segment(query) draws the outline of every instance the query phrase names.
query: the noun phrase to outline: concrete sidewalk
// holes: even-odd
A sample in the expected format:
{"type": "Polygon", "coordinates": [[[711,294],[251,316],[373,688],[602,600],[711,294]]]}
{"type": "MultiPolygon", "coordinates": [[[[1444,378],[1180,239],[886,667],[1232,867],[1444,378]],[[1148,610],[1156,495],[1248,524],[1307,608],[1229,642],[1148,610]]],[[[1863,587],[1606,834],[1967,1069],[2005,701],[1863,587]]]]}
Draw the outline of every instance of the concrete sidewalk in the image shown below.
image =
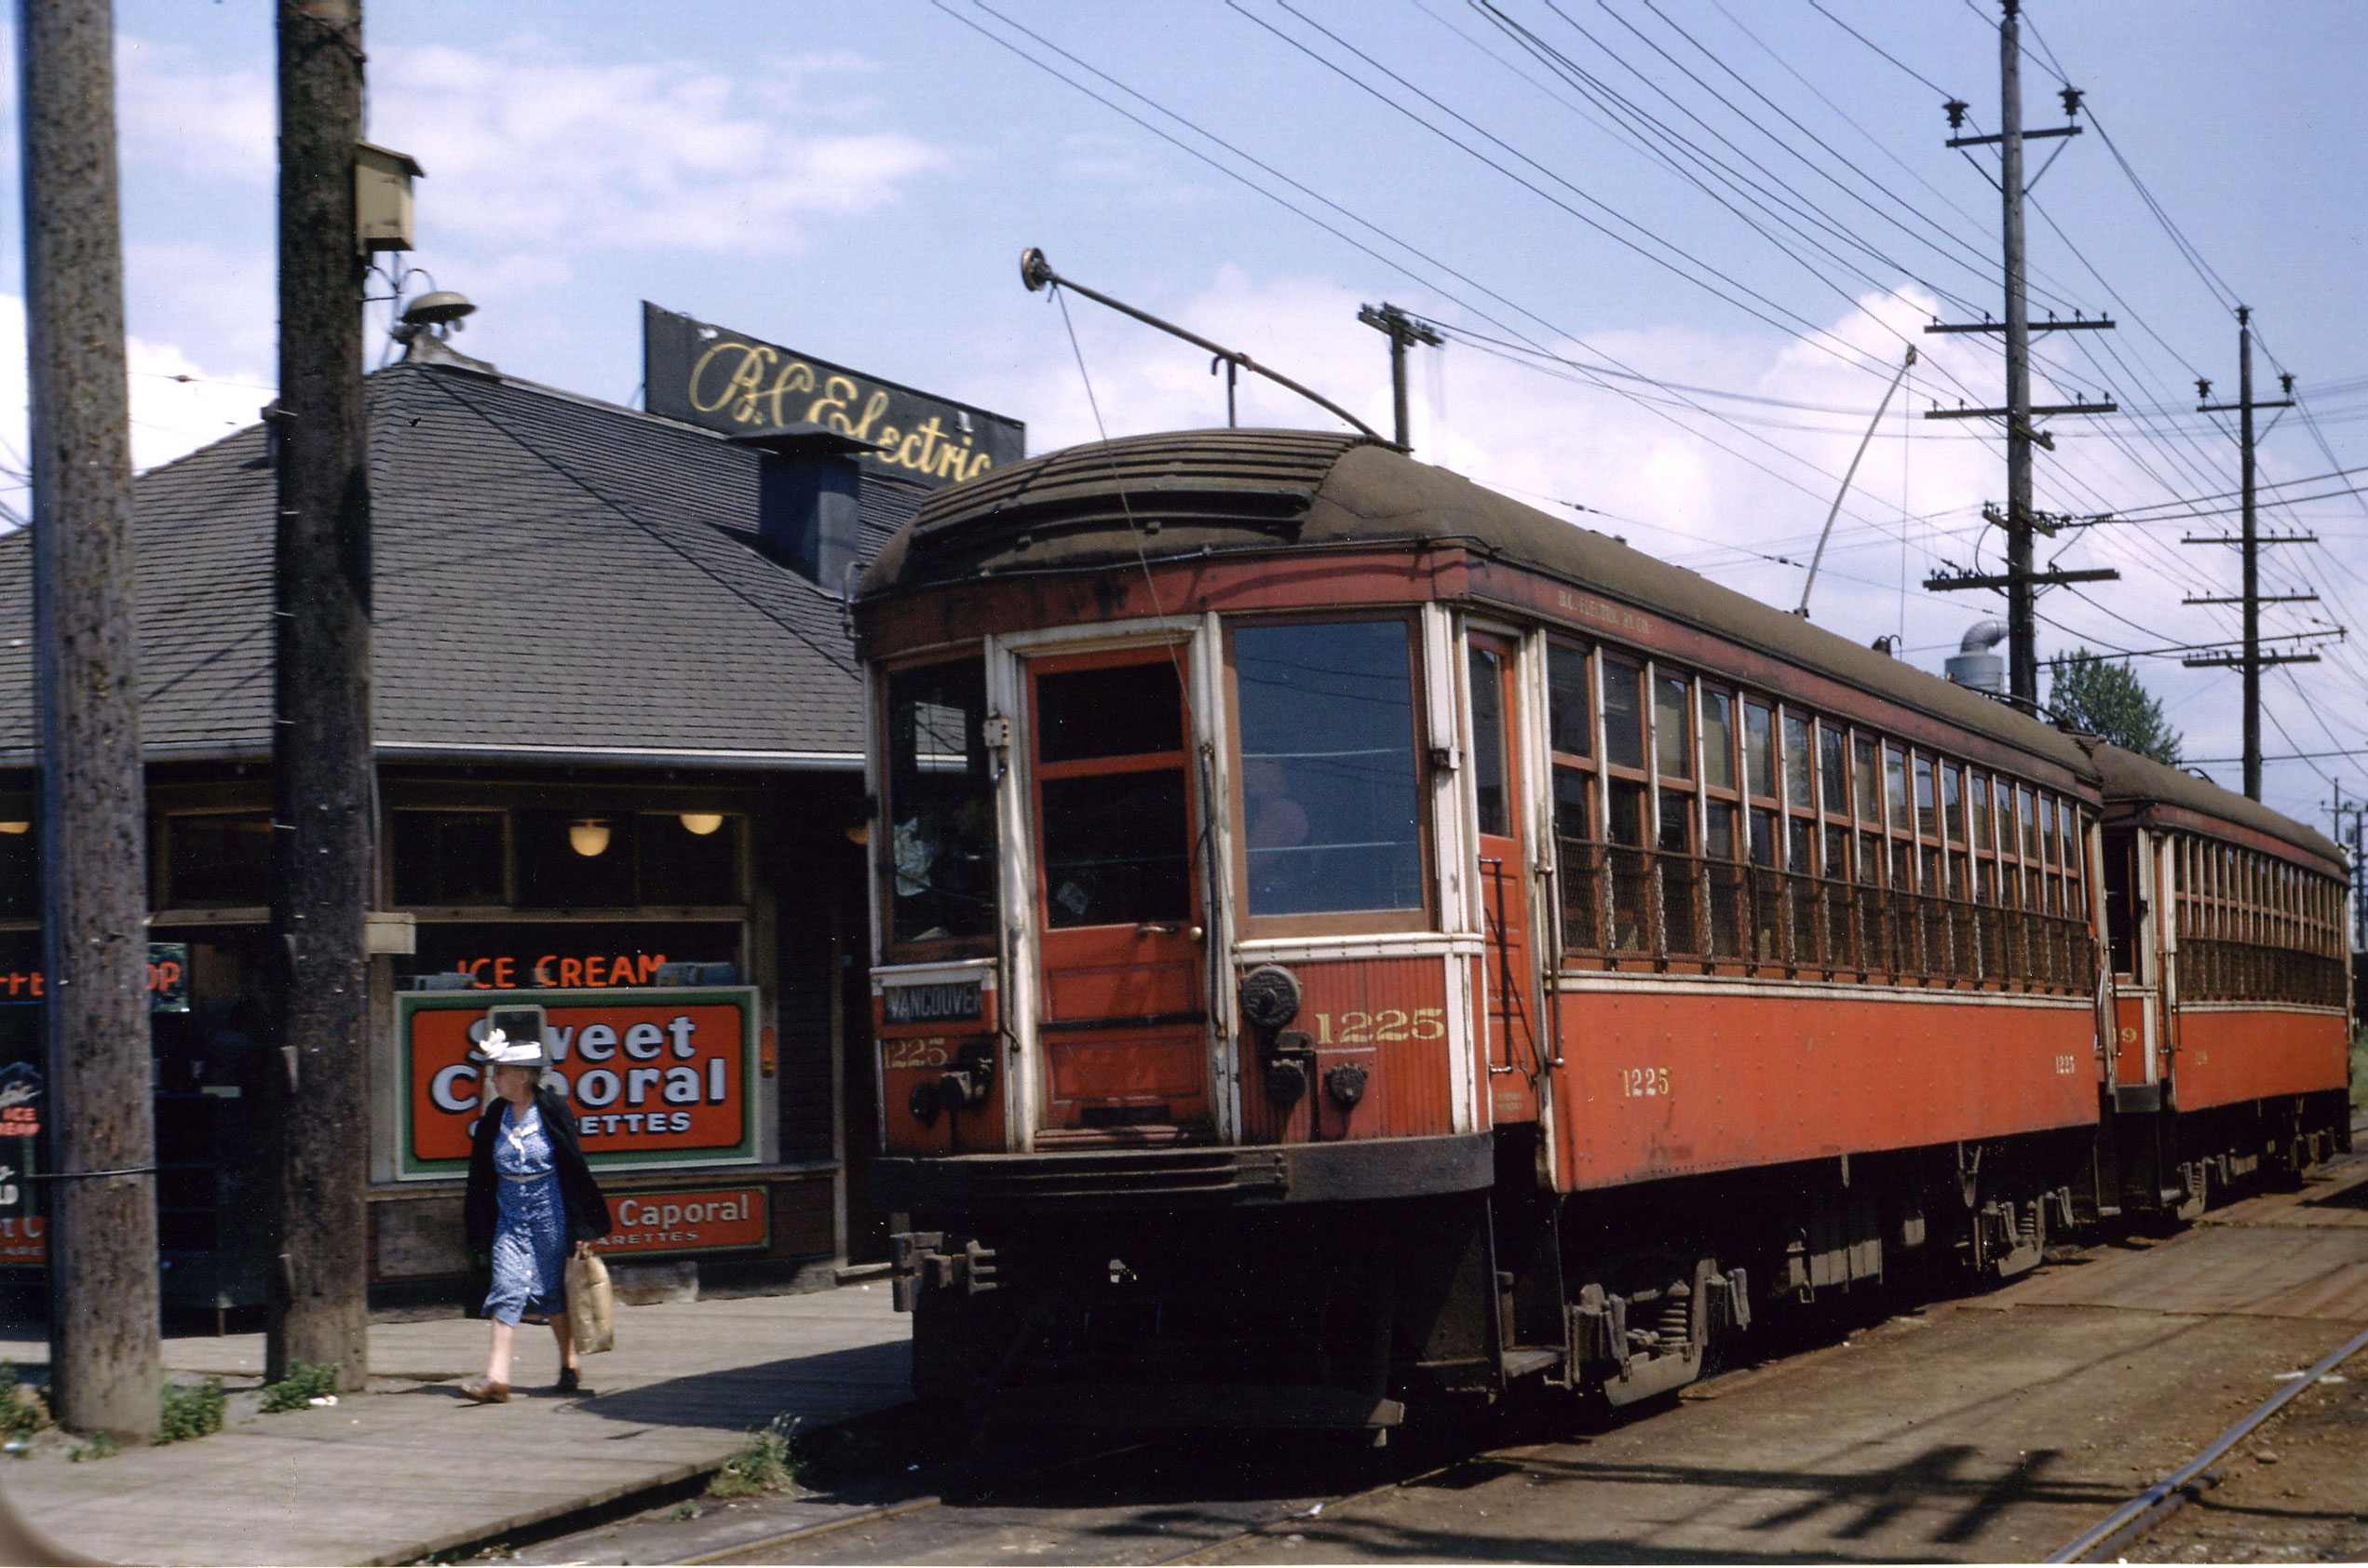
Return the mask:
{"type": "MultiPolygon", "coordinates": [[[[223,1431],[200,1440],[74,1464],[70,1440],[50,1433],[25,1460],[0,1460],[0,1485],[21,1513],[61,1545],[113,1563],[400,1563],[684,1480],[718,1467],[751,1430],[786,1413],[812,1426],[889,1407],[908,1399],[909,1331],[883,1282],[813,1294],[619,1307],[616,1350],[584,1361],[591,1396],[563,1399],[548,1392],[557,1353],[547,1331],[525,1326],[511,1403],[474,1407],[457,1397],[456,1379],[482,1368],[488,1328],[460,1318],[372,1327],[372,1391],[329,1407],[263,1416],[241,1392],[260,1383],[261,1335],[168,1340],[165,1360],[179,1383],[219,1374],[234,1396],[223,1431]]],[[[45,1378],[46,1344],[0,1337],[0,1349],[31,1383],[45,1378]]]]}

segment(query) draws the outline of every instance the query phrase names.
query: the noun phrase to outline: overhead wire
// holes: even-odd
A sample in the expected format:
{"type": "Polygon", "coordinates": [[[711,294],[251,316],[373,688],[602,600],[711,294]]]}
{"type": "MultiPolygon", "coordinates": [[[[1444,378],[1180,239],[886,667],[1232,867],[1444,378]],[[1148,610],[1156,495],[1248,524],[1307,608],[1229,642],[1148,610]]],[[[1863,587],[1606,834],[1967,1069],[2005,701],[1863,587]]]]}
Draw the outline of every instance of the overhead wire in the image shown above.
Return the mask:
{"type": "MultiPolygon", "coordinates": [[[[1258,183],[1246,175],[1124,107],[959,11],[947,0],[932,0],[939,9],[1000,47],[1076,89],[1154,135],[1300,216],[1305,217],[1382,264],[1454,300],[1475,316],[1526,341],[1530,335],[1495,316],[1457,298],[1454,291],[1413,270],[1403,262],[1381,252],[1258,183]]],[[[1387,243],[1441,267],[1563,340],[1576,344],[1617,368],[1643,376],[1618,359],[1549,320],[1430,259],[1386,230],[1247,154],[1144,94],[985,4],[985,0],[970,0],[978,9],[1140,102],[1156,113],[1239,157],[1336,211],[1387,243]]],[[[1784,460],[1807,468],[1831,483],[1839,477],[1819,467],[1793,448],[1766,439],[1715,410],[1692,403],[1691,410],[1737,430],[1784,460]]],[[[1778,472],[1753,457],[1682,421],[1674,421],[1689,435],[1804,494],[1821,499],[1818,493],[1788,475],[1778,472]]],[[[1666,409],[1654,409],[1650,401],[1633,399],[1632,395],[1606,382],[1600,388],[1635,400],[1661,417],[1674,419],[1666,409]]]]}

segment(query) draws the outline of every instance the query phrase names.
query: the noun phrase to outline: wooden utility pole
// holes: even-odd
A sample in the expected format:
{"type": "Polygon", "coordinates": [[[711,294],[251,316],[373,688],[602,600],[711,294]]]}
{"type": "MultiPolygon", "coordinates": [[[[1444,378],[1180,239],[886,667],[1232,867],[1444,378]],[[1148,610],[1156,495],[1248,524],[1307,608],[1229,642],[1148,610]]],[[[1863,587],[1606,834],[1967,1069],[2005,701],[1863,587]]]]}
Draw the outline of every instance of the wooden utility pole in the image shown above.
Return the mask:
{"type": "Polygon", "coordinates": [[[371,904],[373,828],[369,668],[372,564],[363,406],[360,278],[356,216],[356,149],[363,129],[360,0],[277,0],[277,18],[280,151],[275,799],[271,913],[281,973],[275,1023],[281,1054],[277,1244],[266,1360],[275,1378],[295,1362],[339,1367],[342,1388],[363,1388],[367,1375],[366,1232],[368,993],[364,916],[371,904]]]}
{"type": "Polygon", "coordinates": [[[1395,445],[1411,452],[1406,362],[1407,348],[1415,343],[1439,348],[1443,341],[1432,325],[1410,316],[1393,304],[1384,303],[1381,306],[1360,306],[1359,321],[1385,333],[1390,344],[1395,445]]]}
{"type": "MultiPolygon", "coordinates": [[[[2182,660],[2188,667],[2239,668],[2242,677],[2242,772],[2244,795],[2258,802],[2263,789],[2260,685],[2262,669],[2282,664],[2319,662],[2320,655],[2301,652],[2265,654],[2260,649],[2260,606],[2264,603],[2315,602],[2315,592],[2265,596],[2260,592],[2258,561],[2262,545],[2316,542],[2315,535],[2291,534],[2264,537],[2258,530],[2255,411],[2294,407],[2291,396],[2276,401],[2257,401],[2253,395],[2252,340],[2249,307],[2239,305],[2239,398],[2236,404],[2200,404],[2198,412],[2239,412],[2241,527],[2237,538],[2188,536],[2182,543],[2238,544],[2241,551],[2241,592],[2235,596],[2187,596],[2182,602],[2187,605],[2241,605],[2241,651],[2239,655],[2195,655],[2182,660]]],[[[2198,379],[2198,397],[2208,399],[2211,382],[2198,379]]],[[[2284,378],[2283,389],[2291,395],[2291,376],[2284,378]]]]}
{"type": "Polygon", "coordinates": [[[40,786],[45,1001],[54,1171],[48,1173],[51,1379],[57,1414],[67,1426],[147,1441],[160,1424],[159,1300],[150,1033],[145,983],[144,795],[139,734],[131,490],[110,0],[20,0],[18,26],[37,657],[42,749],[40,786]]]}
{"type": "MultiPolygon", "coordinates": [[[[2009,696],[2024,711],[2036,711],[2036,598],[2040,585],[2110,580],[2119,574],[2111,569],[2040,572],[2034,568],[2035,534],[2057,530],[2033,509],[2033,448],[2053,448],[2053,439],[2032,424],[2038,415],[2117,412],[2113,401],[2037,407],[2031,403],[2029,343],[2032,331],[2108,330],[2110,319],[2050,320],[2036,328],[2028,318],[2023,147],[2027,141],[2078,135],[2079,125],[2025,131],[2020,81],[2019,0],[2003,0],[2000,32],[2001,131],[1995,135],[1955,136],[1945,143],[1952,149],[1992,144],[1999,146],[2005,321],[1932,326],[1927,332],[2003,331],[2007,401],[2001,409],[1930,410],[1928,419],[1994,417],[2005,421],[2009,496],[2004,513],[1984,512],[2007,535],[2007,571],[2001,575],[1937,574],[1924,585],[1932,592],[1982,587],[2003,588],[2008,600],[2009,696]]],[[[1953,129],[1962,128],[1969,104],[1955,100],[1943,106],[1953,129]]],[[[2077,114],[2081,92],[2066,87],[2061,96],[2068,119],[2077,114]]]]}

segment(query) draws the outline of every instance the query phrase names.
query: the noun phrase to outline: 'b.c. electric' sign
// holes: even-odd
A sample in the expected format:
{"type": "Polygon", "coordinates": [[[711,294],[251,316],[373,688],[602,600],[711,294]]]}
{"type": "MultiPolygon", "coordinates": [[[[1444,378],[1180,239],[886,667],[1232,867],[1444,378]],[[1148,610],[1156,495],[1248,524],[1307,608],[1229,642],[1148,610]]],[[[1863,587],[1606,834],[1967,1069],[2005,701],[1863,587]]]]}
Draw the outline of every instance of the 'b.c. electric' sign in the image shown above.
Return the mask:
{"type": "Polygon", "coordinates": [[[730,434],[809,423],[873,444],[859,460],[871,470],[934,488],[981,475],[1024,457],[1025,429],[1018,421],[858,372],[745,334],[691,318],[644,302],[644,405],[648,412],[730,434]]]}
{"type": "MultiPolygon", "coordinates": [[[[539,1002],[545,1008],[546,1080],[575,1112],[581,1147],[593,1168],[746,1163],[756,1158],[755,1117],[751,1098],[756,1044],[754,987],[688,990],[507,991],[500,997],[505,1006],[539,1002]]],[[[486,999],[465,992],[409,994],[397,996],[399,1047],[406,1088],[399,1173],[406,1178],[449,1177],[465,1169],[482,1094],[480,1070],[467,1058],[484,1028],[486,999]]]]}

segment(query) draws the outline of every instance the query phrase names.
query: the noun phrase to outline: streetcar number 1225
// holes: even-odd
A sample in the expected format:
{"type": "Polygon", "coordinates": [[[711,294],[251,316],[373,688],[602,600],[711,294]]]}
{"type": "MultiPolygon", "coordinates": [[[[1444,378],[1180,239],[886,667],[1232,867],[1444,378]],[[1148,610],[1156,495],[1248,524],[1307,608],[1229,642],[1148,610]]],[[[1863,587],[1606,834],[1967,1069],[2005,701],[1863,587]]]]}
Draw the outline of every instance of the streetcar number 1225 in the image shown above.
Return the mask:
{"type": "Polygon", "coordinates": [[[1321,1012],[1311,1015],[1319,1046],[1441,1039],[1445,1035],[1443,1008],[1432,1007],[1411,1009],[1385,1008],[1374,1011],[1347,1011],[1337,1015],[1339,1027],[1336,1035],[1333,1027],[1334,1015],[1321,1012]]]}
{"type": "Polygon", "coordinates": [[[1669,1069],[1665,1067],[1634,1067],[1616,1070],[1620,1082],[1622,1098],[1653,1097],[1666,1097],[1671,1093],[1669,1069]]]}

